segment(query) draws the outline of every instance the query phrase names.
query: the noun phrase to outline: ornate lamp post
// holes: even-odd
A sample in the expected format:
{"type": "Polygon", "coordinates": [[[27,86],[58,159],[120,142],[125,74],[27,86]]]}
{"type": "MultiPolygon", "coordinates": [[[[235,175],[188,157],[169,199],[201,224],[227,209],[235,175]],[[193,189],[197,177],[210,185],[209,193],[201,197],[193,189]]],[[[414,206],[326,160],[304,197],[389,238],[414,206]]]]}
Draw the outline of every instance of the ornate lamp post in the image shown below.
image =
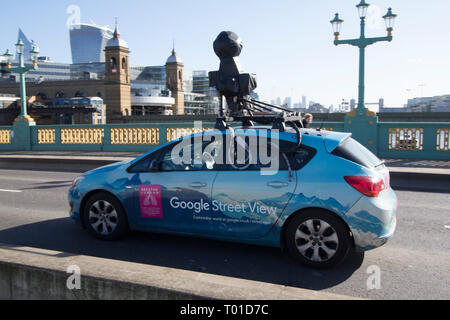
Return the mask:
{"type": "Polygon", "coordinates": [[[6,71],[9,72],[19,73],[20,77],[21,112],[19,116],[13,124],[11,137],[12,139],[11,144],[15,150],[31,150],[31,127],[37,123],[28,115],[27,110],[26,85],[25,80],[25,75],[28,71],[37,69],[37,56],[39,53],[38,47],[33,43],[32,48],[30,52],[31,56],[32,66],[26,66],[24,59],[24,43],[20,38],[16,46],[18,61],[18,67],[11,68],[11,60],[12,54],[8,51],[3,56],[3,60],[6,60],[6,71]]]}
{"type": "Polygon", "coordinates": [[[356,6],[358,10],[361,21],[360,38],[348,40],[339,40],[340,31],[343,21],[339,18],[339,14],[337,12],[334,19],[330,21],[332,25],[335,37],[334,44],[336,45],[346,44],[358,47],[360,51],[359,72],[359,90],[357,111],[358,115],[363,115],[365,111],[364,93],[365,89],[364,83],[365,75],[365,48],[370,45],[382,41],[393,41],[392,33],[395,19],[398,15],[393,14],[391,8],[388,9],[388,13],[383,17],[385,21],[388,35],[384,37],[365,38],[365,20],[369,4],[364,1],[366,0],[361,0],[361,2],[356,6]]]}
{"type": "Polygon", "coordinates": [[[31,118],[27,115],[27,107],[26,88],[25,75],[28,71],[37,69],[37,56],[39,53],[38,47],[33,44],[30,53],[31,54],[32,66],[26,66],[24,59],[24,43],[20,38],[17,44],[16,43],[16,47],[18,58],[18,67],[14,68],[11,68],[11,59],[12,55],[8,50],[3,56],[7,62],[7,71],[18,73],[20,77],[20,84],[21,106],[21,112],[19,117],[19,121],[33,122],[31,118]]]}

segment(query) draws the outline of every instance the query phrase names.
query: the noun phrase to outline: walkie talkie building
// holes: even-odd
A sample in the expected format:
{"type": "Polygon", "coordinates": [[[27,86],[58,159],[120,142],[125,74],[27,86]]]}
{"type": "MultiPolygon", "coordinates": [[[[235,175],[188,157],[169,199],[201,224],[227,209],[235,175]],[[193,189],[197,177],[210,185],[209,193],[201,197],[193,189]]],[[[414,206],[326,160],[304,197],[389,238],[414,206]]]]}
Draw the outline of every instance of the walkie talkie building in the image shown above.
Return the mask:
{"type": "Polygon", "coordinates": [[[70,31],[70,37],[72,57],[72,63],[75,64],[99,62],[105,62],[104,49],[106,44],[113,36],[113,31],[107,27],[105,27],[89,24],[78,24],[76,25],[72,25],[70,31]]]}

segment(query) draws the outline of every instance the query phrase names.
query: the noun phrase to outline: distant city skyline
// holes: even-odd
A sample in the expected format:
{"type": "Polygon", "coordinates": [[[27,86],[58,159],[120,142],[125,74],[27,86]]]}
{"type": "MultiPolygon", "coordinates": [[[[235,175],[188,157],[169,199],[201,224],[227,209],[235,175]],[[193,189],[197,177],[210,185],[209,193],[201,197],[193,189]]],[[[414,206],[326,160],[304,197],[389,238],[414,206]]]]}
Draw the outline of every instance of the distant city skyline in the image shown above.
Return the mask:
{"type": "MultiPolygon", "coordinates": [[[[291,97],[292,104],[301,102],[304,95],[326,106],[337,105],[344,99],[349,100],[357,97],[358,66],[358,51],[350,46],[334,46],[331,26],[329,22],[337,11],[345,21],[341,31],[341,39],[357,38],[359,34],[359,19],[355,6],[359,1],[338,2],[330,0],[315,2],[291,0],[279,1],[244,1],[230,0],[227,8],[233,11],[233,15],[225,14],[222,2],[199,0],[194,2],[176,1],[171,2],[135,0],[129,2],[89,1],[84,0],[76,1],[24,0],[8,3],[8,12],[21,14],[21,19],[17,19],[13,14],[7,15],[0,21],[2,32],[0,51],[13,50],[19,28],[40,47],[40,55],[49,56],[56,62],[71,63],[71,56],[68,23],[93,23],[112,27],[117,16],[122,36],[128,42],[131,52],[130,61],[131,65],[162,65],[170,53],[174,38],[177,51],[187,68],[194,70],[218,70],[219,62],[212,49],[212,42],[221,30],[233,30],[244,40],[244,49],[240,57],[241,63],[246,72],[256,73],[258,80],[258,93],[263,100],[291,97]],[[42,10],[51,6],[52,10],[42,10]]],[[[386,0],[372,0],[367,20],[367,36],[384,36],[386,32],[382,17],[390,6],[398,16],[394,30],[394,40],[390,43],[376,44],[366,50],[366,101],[375,102],[382,97],[386,106],[402,107],[411,98],[425,96],[438,96],[450,93],[449,59],[450,47],[446,32],[450,26],[446,14],[450,8],[450,3],[446,1],[435,2],[431,5],[423,1],[399,0],[394,2],[386,0]]]]}

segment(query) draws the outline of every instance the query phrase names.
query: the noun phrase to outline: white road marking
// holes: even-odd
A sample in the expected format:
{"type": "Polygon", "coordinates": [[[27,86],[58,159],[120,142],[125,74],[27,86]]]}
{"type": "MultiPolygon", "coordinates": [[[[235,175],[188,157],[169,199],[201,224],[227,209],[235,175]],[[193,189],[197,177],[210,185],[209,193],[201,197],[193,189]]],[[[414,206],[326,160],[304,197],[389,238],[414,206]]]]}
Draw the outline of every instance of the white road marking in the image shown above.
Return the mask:
{"type": "Polygon", "coordinates": [[[0,189],[0,192],[4,192],[15,193],[21,193],[24,191],[18,190],[14,190],[0,189]]]}

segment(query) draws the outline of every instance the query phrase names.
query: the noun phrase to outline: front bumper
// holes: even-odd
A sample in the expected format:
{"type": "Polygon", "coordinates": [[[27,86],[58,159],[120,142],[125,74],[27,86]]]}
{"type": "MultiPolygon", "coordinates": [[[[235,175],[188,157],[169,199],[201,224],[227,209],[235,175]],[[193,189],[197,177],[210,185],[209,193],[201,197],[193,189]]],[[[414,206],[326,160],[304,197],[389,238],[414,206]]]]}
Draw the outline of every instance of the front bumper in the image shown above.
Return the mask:
{"type": "Polygon", "coordinates": [[[363,197],[345,214],[345,219],[348,224],[353,235],[356,251],[364,251],[374,249],[383,245],[394,235],[397,224],[396,211],[397,213],[397,198],[393,190],[390,189],[385,191],[376,198],[363,197]]]}
{"type": "Polygon", "coordinates": [[[77,188],[70,188],[68,194],[68,199],[70,208],[69,215],[71,218],[77,222],[81,223],[80,209],[81,199],[81,195],[77,188]]]}

